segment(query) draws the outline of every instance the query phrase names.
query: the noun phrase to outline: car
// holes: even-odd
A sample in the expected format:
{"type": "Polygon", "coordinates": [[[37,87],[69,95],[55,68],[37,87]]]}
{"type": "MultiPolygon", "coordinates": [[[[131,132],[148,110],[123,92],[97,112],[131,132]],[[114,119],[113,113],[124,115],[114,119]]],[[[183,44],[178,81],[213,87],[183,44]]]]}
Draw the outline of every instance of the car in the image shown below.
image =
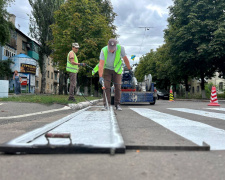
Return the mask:
{"type": "Polygon", "coordinates": [[[158,100],[161,99],[169,100],[169,92],[165,91],[167,90],[161,89],[157,89],[157,98],[158,100]]]}

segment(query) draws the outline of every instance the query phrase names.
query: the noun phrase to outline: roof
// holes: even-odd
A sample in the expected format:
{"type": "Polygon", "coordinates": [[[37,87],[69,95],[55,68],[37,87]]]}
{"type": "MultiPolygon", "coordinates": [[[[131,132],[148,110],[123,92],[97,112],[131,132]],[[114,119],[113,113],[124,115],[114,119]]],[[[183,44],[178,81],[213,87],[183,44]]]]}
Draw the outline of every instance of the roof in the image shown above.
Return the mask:
{"type": "Polygon", "coordinates": [[[20,54],[18,55],[13,56],[14,59],[14,57],[21,58],[27,58],[34,59],[29,56],[25,54],[20,54]]]}

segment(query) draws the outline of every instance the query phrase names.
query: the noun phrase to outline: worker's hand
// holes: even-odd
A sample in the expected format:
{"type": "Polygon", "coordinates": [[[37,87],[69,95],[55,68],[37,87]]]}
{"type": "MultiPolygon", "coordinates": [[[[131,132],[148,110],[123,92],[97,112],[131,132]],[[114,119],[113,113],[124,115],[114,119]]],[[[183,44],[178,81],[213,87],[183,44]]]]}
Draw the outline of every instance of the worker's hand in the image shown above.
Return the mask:
{"type": "Polygon", "coordinates": [[[86,66],[86,63],[80,63],[80,66],[86,66]]]}
{"type": "Polygon", "coordinates": [[[99,82],[103,87],[104,85],[104,78],[102,77],[99,78],[99,82]]]}

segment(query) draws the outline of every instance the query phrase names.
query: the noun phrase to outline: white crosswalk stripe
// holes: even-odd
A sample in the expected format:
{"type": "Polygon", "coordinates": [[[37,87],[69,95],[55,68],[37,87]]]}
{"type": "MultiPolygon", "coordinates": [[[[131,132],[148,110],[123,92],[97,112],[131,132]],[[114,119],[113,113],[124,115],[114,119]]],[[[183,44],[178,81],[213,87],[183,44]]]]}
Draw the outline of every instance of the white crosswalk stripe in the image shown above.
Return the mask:
{"type": "Polygon", "coordinates": [[[225,111],[225,108],[203,108],[206,109],[214,110],[221,111],[225,111]]]}
{"type": "MultiPolygon", "coordinates": [[[[214,127],[203,123],[187,119],[161,112],[146,108],[132,108],[130,109],[145,117],[159,124],[173,132],[197,144],[201,146],[203,142],[203,141],[210,145],[212,151],[213,150],[225,150],[225,130],[217,128],[214,127]]],[[[180,109],[178,108],[172,108],[175,109],[180,109]]]]}
{"type": "Polygon", "coordinates": [[[194,114],[207,117],[215,118],[223,120],[225,120],[225,114],[212,112],[205,111],[199,110],[190,109],[186,108],[168,108],[168,109],[182,112],[194,114]]]}

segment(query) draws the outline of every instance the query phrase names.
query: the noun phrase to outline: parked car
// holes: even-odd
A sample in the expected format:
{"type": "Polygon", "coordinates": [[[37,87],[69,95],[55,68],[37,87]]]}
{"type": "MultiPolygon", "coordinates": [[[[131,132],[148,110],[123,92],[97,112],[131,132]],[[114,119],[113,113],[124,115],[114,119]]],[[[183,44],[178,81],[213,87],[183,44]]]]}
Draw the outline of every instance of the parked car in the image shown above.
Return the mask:
{"type": "Polygon", "coordinates": [[[157,99],[162,99],[169,100],[169,92],[165,91],[167,90],[161,89],[157,89],[157,99]]]}

